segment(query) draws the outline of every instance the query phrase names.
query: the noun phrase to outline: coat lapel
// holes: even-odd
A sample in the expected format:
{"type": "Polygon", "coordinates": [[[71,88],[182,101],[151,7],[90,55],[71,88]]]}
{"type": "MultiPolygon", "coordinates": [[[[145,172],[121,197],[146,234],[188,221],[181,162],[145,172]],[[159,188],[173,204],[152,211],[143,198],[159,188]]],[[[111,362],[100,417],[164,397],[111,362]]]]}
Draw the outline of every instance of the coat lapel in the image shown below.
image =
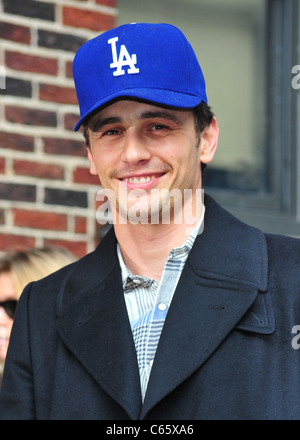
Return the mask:
{"type": "Polygon", "coordinates": [[[205,362],[234,328],[271,334],[274,330],[274,321],[270,297],[267,291],[267,251],[264,235],[259,231],[243,224],[221,208],[206,195],[205,203],[206,209],[204,232],[198,237],[190,254],[173,298],[160,339],[150,377],[141,417],[144,418],[156,404],[185,380],[205,362]]]}
{"type": "Polygon", "coordinates": [[[80,261],[64,290],[62,311],[57,320],[57,328],[64,343],[107,393],[122,406],[131,418],[136,419],[139,415],[141,404],[141,394],[136,354],[122,289],[121,275],[115,250],[115,241],[113,233],[109,233],[104,242],[96,251],[80,261]],[[101,255],[105,250],[105,256],[101,255]]]}

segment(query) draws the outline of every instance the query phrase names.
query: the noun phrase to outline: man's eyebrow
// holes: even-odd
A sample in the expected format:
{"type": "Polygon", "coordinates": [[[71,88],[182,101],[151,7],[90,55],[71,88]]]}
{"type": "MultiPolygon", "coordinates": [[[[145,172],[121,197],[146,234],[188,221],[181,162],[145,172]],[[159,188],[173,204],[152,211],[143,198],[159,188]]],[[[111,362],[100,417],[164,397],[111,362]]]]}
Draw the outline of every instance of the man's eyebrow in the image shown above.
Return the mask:
{"type": "Polygon", "coordinates": [[[91,119],[88,124],[90,129],[95,132],[99,131],[101,128],[107,125],[121,122],[121,119],[118,117],[110,117],[102,119],[101,118],[97,118],[91,119]]]}
{"type": "Polygon", "coordinates": [[[176,115],[173,113],[166,111],[148,111],[143,113],[142,113],[139,118],[140,119],[145,119],[158,118],[170,120],[178,124],[182,122],[180,118],[176,115]]]}
{"type": "MultiPolygon", "coordinates": [[[[160,118],[161,119],[166,119],[172,121],[177,124],[179,124],[183,121],[173,113],[166,111],[161,111],[149,111],[141,113],[138,117],[140,120],[160,118]]],[[[121,123],[122,119],[119,117],[112,116],[103,119],[95,117],[90,120],[88,125],[90,129],[94,132],[98,131],[105,126],[110,124],[121,123]]]]}

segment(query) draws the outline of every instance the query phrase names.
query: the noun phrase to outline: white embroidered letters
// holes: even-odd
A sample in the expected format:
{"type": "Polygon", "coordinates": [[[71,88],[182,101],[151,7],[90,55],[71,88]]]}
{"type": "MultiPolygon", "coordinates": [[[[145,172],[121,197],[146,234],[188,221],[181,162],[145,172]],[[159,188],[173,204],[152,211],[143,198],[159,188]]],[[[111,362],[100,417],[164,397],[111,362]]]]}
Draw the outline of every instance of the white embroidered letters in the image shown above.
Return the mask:
{"type": "Polygon", "coordinates": [[[134,74],[139,73],[139,68],[136,67],[137,61],[136,53],[130,56],[124,44],[123,43],[120,47],[119,59],[117,55],[117,51],[116,42],[118,41],[118,37],[115,37],[108,40],[108,44],[111,44],[112,56],[113,61],[110,65],[110,69],[117,69],[113,73],[114,76],[120,76],[125,74],[124,66],[128,66],[127,73],[130,74],[134,74]]]}

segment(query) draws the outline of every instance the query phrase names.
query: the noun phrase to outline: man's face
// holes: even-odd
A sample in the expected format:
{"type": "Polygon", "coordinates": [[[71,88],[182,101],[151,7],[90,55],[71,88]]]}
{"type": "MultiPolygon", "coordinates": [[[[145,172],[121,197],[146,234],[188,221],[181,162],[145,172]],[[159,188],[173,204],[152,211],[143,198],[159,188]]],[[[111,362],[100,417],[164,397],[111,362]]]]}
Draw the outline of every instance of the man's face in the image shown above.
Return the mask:
{"type": "MultiPolygon", "coordinates": [[[[201,154],[201,141],[199,147],[199,138],[196,134],[193,113],[189,111],[176,111],[134,101],[121,100],[99,111],[92,119],[89,124],[90,147],[88,154],[91,166],[91,173],[99,176],[101,184],[104,189],[113,191],[115,198],[117,211],[125,218],[132,207],[139,210],[140,218],[147,218],[156,214],[152,210],[161,211],[166,203],[170,202],[168,195],[174,190],[183,194],[183,190],[188,189],[195,195],[196,189],[201,189],[201,172],[200,168],[201,154]]],[[[173,197],[171,203],[171,212],[174,204],[173,197]]]]}

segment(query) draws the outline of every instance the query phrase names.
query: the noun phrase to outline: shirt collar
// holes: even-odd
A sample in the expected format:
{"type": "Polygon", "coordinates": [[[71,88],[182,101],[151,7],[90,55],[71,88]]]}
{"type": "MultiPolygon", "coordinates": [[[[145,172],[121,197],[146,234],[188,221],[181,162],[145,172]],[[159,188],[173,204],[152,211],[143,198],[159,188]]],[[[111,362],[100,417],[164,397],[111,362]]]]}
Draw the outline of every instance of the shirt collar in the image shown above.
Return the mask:
{"type": "MultiPolygon", "coordinates": [[[[195,240],[197,236],[201,234],[203,230],[204,224],[205,207],[203,204],[202,214],[200,219],[198,223],[194,229],[192,229],[187,239],[183,245],[178,247],[173,248],[170,254],[171,257],[175,259],[179,259],[183,256],[188,255],[188,254],[192,248],[195,240]]],[[[188,226],[187,229],[188,231],[188,226]]]]}

